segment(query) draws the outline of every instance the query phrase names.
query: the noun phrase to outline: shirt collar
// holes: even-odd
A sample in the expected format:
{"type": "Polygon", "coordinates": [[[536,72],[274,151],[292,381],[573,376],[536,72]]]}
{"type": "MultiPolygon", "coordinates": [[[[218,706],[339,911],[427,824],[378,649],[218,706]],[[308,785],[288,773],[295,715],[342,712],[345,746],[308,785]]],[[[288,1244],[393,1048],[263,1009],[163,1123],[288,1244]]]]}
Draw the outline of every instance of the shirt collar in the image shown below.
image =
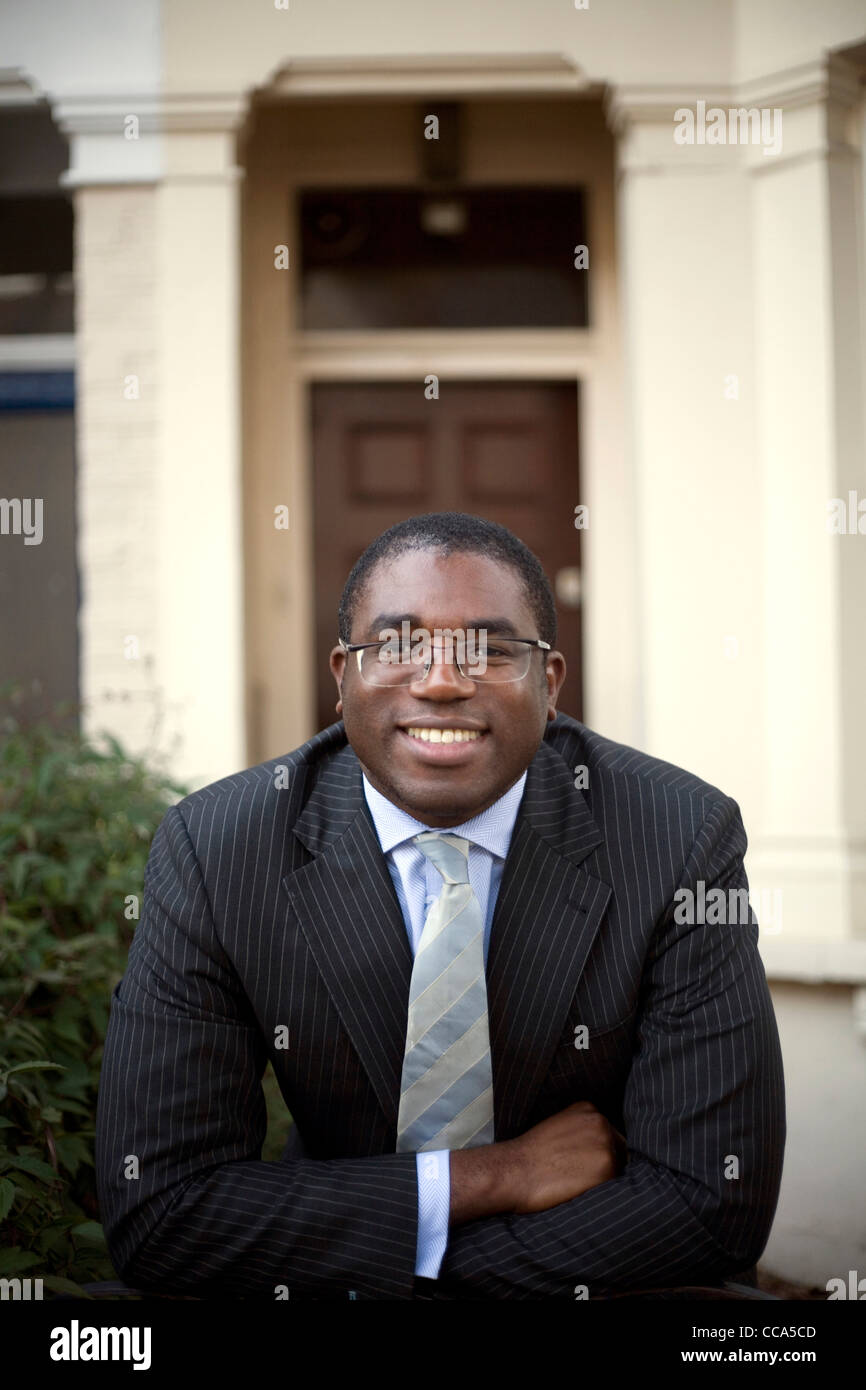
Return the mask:
{"type": "Polygon", "coordinates": [[[527,775],[525,770],[516,783],[482,813],[458,825],[445,828],[427,826],[399,808],[376,790],[363,773],[363,789],[383,852],[387,853],[401,843],[422,831],[441,830],[458,834],[503,859],[507,856],[509,846],[527,775]]]}

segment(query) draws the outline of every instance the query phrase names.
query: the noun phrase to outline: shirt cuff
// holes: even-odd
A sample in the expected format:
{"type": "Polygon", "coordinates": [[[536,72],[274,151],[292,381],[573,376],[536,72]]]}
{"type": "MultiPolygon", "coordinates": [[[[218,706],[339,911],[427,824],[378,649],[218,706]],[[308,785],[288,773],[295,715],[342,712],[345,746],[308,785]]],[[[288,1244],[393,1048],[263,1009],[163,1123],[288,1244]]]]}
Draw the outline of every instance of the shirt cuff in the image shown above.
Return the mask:
{"type": "Polygon", "coordinates": [[[447,1247],[449,1228],[450,1200],[450,1150],[416,1153],[418,1192],[418,1221],[415,1275],[434,1279],[438,1277],[439,1269],[447,1247]]]}

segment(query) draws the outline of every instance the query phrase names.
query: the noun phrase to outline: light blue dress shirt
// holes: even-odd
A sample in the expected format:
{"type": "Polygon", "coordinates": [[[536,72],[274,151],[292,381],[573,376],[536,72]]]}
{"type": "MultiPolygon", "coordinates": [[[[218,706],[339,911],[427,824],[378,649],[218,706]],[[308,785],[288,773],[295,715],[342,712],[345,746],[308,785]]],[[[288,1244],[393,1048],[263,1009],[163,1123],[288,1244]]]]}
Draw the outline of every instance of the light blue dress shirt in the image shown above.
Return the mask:
{"type": "MultiPolygon", "coordinates": [[[[442,876],[429,859],[411,842],[411,837],[423,831],[444,829],[424,825],[383,797],[363,775],[364,792],[404,918],[413,956],[416,952],[427,915],[443,886],[442,876]]],[[[490,930],[498,891],[527,775],[526,771],[508,791],[480,815],[447,829],[471,841],[468,866],[470,884],[479,902],[484,923],[483,952],[486,967],[490,930]]],[[[418,1228],[415,1275],[436,1278],[447,1247],[449,1227],[450,1193],[450,1162],[447,1150],[419,1152],[416,1156],[418,1185],[418,1228]]]]}

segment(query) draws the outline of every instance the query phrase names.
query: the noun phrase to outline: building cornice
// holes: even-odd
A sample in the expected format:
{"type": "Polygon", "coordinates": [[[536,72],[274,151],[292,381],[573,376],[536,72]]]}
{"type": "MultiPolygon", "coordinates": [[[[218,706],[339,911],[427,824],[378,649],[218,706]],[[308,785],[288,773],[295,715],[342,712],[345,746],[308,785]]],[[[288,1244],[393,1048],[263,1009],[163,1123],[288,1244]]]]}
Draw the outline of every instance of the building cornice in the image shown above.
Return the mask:
{"type": "Polygon", "coordinates": [[[861,79],[857,67],[839,55],[828,55],[820,60],[791,67],[735,84],[694,85],[678,84],[627,84],[610,87],[606,93],[605,106],[611,126],[617,132],[630,122],[669,124],[677,110],[694,106],[697,100],[704,101],[707,108],[778,107],[790,111],[829,101],[847,106],[855,105],[862,95],[861,79]]]}
{"type": "Polygon", "coordinates": [[[523,93],[541,94],[588,95],[602,87],[591,82],[566,53],[508,53],[473,55],[397,55],[381,58],[307,58],[280,64],[262,84],[259,95],[262,100],[282,100],[290,96],[371,96],[382,97],[462,94],[475,96],[523,93]]]}
{"type": "Polygon", "coordinates": [[[67,94],[53,102],[53,113],[56,121],[65,134],[74,136],[81,135],[122,133],[124,121],[132,114],[137,117],[142,134],[162,134],[174,132],[199,132],[234,131],[239,128],[247,109],[246,96],[237,93],[225,94],[198,93],[155,96],[141,93],[121,97],[86,94],[76,96],[67,94]]]}

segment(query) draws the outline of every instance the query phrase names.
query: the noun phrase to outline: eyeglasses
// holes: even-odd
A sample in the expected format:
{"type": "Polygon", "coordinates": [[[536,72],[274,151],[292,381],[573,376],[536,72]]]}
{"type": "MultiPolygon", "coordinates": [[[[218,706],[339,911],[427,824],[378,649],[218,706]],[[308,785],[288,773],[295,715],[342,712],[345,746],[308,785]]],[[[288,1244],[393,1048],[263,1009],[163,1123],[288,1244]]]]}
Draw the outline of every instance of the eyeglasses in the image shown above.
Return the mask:
{"type": "MultiPolygon", "coordinates": [[[[442,648],[423,641],[411,643],[394,639],[351,645],[339,637],[339,645],[347,654],[356,652],[359,672],[364,683],[376,686],[398,686],[411,684],[426,678],[435,659],[442,664],[442,648]]],[[[457,643],[456,667],[464,678],[483,683],[510,683],[524,678],[529,670],[533,649],[551,650],[550,644],[540,639],[508,638],[488,638],[473,650],[471,644],[457,643]]]]}

